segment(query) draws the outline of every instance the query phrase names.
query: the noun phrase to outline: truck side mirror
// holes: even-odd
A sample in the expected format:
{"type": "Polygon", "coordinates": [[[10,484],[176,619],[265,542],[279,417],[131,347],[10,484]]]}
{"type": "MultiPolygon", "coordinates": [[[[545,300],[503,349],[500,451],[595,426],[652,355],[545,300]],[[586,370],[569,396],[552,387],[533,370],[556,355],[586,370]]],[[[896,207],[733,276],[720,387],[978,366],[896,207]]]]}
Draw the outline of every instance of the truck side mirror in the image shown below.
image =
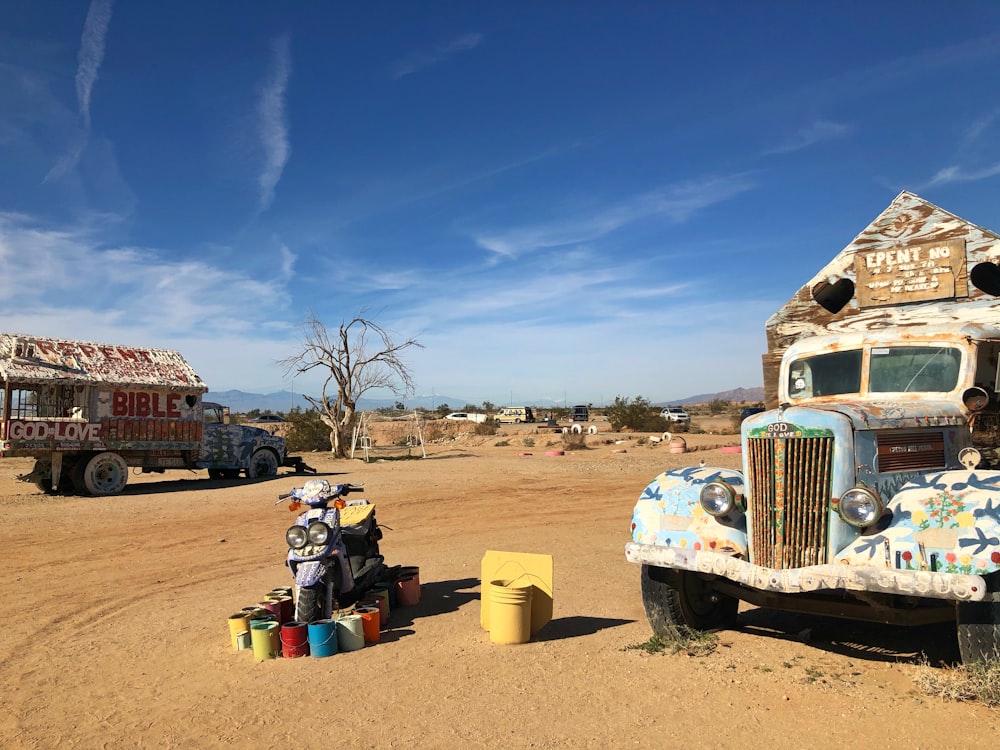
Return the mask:
{"type": "Polygon", "coordinates": [[[966,408],[973,414],[977,413],[985,409],[990,403],[991,398],[986,390],[978,386],[974,386],[966,390],[962,395],[962,401],[966,408]]]}

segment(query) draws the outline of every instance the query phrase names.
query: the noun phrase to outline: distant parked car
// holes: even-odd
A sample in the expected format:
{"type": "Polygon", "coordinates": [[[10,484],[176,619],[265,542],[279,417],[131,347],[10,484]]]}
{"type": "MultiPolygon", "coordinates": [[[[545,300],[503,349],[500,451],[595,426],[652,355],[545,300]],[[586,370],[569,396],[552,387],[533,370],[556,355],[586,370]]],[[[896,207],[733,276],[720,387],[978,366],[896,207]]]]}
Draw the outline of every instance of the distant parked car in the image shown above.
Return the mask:
{"type": "Polygon", "coordinates": [[[761,413],[766,410],[762,407],[747,407],[742,410],[740,414],[740,422],[755,414],[761,413]]]}
{"type": "Polygon", "coordinates": [[[446,415],[444,418],[450,420],[460,420],[471,421],[479,423],[485,423],[487,419],[487,415],[480,413],[454,412],[446,415]]]}
{"type": "Polygon", "coordinates": [[[585,405],[579,405],[572,407],[569,417],[569,421],[574,422],[585,422],[589,420],[589,408],[585,405]]]}
{"type": "Polygon", "coordinates": [[[669,421],[678,422],[689,422],[690,420],[689,414],[683,408],[668,406],[661,410],[660,416],[669,421]]]}
{"type": "Polygon", "coordinates": [[[286,421],[284,418],[278,415],[270,414],[264,414],[248,421],[252,424],[263,423],[269,423],[282,422],[286,421]]]}

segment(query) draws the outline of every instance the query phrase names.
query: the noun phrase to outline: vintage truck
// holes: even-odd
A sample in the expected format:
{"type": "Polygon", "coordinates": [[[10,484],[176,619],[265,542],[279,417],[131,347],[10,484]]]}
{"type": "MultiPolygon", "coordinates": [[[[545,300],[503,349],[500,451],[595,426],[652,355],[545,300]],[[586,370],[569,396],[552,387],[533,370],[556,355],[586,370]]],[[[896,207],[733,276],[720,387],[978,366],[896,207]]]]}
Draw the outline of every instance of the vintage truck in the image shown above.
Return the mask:
{"type": "Polygon", "coordinates": [[[1000,238],[905,191],[766,323],[768,352],[762,357],[768,410],[747,418],[741,425],[742,469],[696,466],[664,471],[645,488],[634,508],[626,559],[641,566],[641,593],[648,620],[658,635],[678,626],[715,630],[735,625],[740,599],[762,607],[909,626],[954,621],[962,661],[995,660],[1000,652],[1000,468],[997,458],[1000,339],[1000,238]]]}
{"type": "Polygon", "coordinates": [[[202,400],[208,388],[177,351],[54,339],[16,334],[0,334],[0,457],[35,457],[34,469],[19,478],[35,483],[42,491],[103,495],[119,494],[126,485],[129,466],[141,472],[162,472],[167,469],[207,469],[211,478],[234,478],[243,472],[249,479],[275,475],[281,465],[308,470],[299,457],[288,456],[284,439],[257,428],[230,423],[228,408],[202,400]]]}

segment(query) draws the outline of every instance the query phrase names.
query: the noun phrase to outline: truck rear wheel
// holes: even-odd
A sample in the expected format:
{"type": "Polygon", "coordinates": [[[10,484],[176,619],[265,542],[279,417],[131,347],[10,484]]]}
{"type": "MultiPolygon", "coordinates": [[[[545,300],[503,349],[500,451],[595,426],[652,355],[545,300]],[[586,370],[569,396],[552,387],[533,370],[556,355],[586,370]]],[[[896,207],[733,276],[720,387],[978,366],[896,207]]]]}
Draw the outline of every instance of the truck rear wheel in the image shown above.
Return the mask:
{"type": "Polygon", "coordinates": [[[957,606],[957,633],[960,656],[964,664],[975,662],[996,662],[1000,657],[1000,592],[989,592],[989,600],[981,602],[960,602],[957,606]]]}
{"type": "Polygon", "coordinates": [[[641,572],[641,587],[643,603],[647,618],[655,635],[665,635],[673,628],[684,626],[699,630],[713,630],[731,628],[736,622],[739,601],[735,598],[713,590],[710,580],[690,571],[666,569],[643,564],[641,572]]]}
{"type": "Polygon", "coordinates": [[[278,473],[278,458],[274,452],[265,448],[262,448],[255,451],[252,456],[246,471],[247,477],[251,479],[274,476],[278,473]]]}
{"type": "Polygon", "coordinates": [[[128,472],[126,462],[118,454],[111,452],[102,452],[94,455],[86,461],[82,473],[85,490],[91,494],[98,496],[119,494],[124,488],[128,478],[128,472]]]}

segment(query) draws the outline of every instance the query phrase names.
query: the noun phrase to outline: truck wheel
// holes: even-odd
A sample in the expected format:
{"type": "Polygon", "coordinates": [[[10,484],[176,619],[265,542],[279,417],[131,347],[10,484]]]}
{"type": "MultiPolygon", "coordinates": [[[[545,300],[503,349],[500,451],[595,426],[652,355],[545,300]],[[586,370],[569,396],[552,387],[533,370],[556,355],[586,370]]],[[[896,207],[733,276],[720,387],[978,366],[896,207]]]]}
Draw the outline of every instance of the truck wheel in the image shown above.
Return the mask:
{"type": "Polygon", "coordinates": [[[120,493],[125,487],[128,477],[127,465],[119,455],[112,452],[103,452],[95,455],[86,461],[83,471],[83,479],[86,491],[93,495],[112,495],[120,493]]]}
{"type": "Polygon", "coordinates": [[[962,602],[957,604],[957,633],[960,656],[964,664],[975,662],[996,662],[1000,657],[1000,593],[991,591],[988,595],[992,599],[981,602],[962,602]]]}
{"type": "Polygon", "coordinates": [[[325,584],[319,583],[312,586],[297,588],[295,611],[295,621],[309,623],[322,619],[322,607],[325,594],[325,584]]]}
{"type": "Polygon", "coordinates": [[[265,477],[276,476],[278,469],[278,459],[274,452],[265,448],[262,448],[255,451],[252,456],[246,471],[248,478],[253,479],[265,477]]]}
{"type": "Polygon", "coordinates": [[[713,630],[730,628],[735,625],[739,603],[737,599],[714,591],[710,581],[690,571],[676,571],[643,564],[641,572],[641,587],[643,603],[647,618],[655,635],[666,635],[671,628],[685,626],[699,630],[713,630]]]}

